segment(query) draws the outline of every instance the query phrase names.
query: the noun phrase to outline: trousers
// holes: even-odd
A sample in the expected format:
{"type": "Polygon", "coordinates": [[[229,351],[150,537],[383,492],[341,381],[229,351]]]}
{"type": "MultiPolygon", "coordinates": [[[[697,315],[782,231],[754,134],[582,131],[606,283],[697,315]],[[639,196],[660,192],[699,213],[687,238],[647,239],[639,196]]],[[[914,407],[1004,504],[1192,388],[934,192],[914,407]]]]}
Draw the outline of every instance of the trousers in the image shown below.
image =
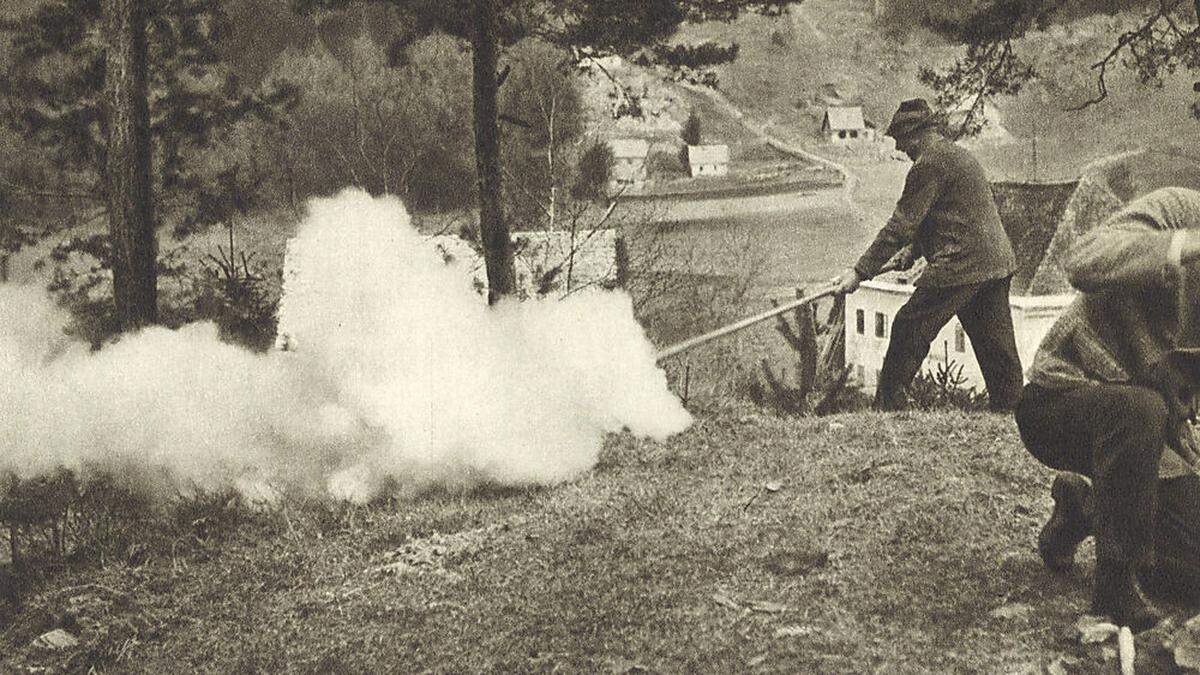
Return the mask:
{"type": "Polygon", "coordinates": [[[970,341],[982,373],[989,396],[989,408],[1008,412],[1016,406],[1022,389],[1023,375],[1015,339],[1009,302],[1011,276],[977,283],[935,288],[918,287],[893,319],[891,336],[877,385],[874,406],[883,410],[897,410],[905,404],[905,393],[929,352],[932,341],[953,316],[957,315],[970,341]]]}
{"type": "Polygon", "coordinates": [[[1165,401],[1157,391],[1137,385],[1094,382],[1060,390],[1031,384],[1025,387],[1015,415],[1021,437],[1028,451],[1041,463],[1054,469],[1079,473],[1091,478],[1096,510],[1096,559],[1118,565],[1135,564],[1146,576],[1147,588],[1192,601],[1200,600],[1200,477],[1193,475],[1159,480],[1157,466],[1167,439],[1168,415],[1165,401]]]}

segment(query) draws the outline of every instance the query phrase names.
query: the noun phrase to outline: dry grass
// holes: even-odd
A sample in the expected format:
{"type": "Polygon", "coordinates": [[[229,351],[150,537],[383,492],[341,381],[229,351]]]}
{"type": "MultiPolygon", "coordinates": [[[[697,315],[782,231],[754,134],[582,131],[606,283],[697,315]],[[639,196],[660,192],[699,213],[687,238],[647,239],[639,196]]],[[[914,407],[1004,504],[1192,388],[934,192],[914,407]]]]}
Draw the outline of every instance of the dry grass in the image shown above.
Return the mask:
{"type": "Polygon", "coordinates": [[[27,602],[27,608],[0,638],[1,669],[97,666],[136,671],[339,672],[354,671],[627,671],[636,665],[652,671],[901,672],[934,671],[1006,672],[1045,665],[1064,653],[1084,668],[1100,667],[1100,656],[1074,643],[1068,627],[1085,607],[1087,575],[1065,578],[1045,573],[1033,550],[1034,535],[1048,510],[1048,474],[1024,454],[1010,418],[981,414],[858,414],[790,421],[743,411],[712,415],[666,444],[611,437],[596,470],[574,483],[548,489],[439,494],[365,509],[294,503],[266,523],[243,525],[236,536],[177,558],[65,576],[27,602]],[[75,650],[53,653],[28,646],[36,631],[65,623],[83,640],[75,650]]]}

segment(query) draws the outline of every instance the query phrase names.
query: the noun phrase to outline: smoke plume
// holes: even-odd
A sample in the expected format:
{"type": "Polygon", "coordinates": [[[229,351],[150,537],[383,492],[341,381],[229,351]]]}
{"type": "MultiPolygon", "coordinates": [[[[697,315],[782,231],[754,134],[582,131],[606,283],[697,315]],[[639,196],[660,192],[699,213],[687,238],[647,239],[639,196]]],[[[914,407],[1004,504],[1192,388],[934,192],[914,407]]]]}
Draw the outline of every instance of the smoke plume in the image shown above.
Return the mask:
{"type": "Polygon", "coordinates": [[[42,291],[0,285],[0,391],[0,468],[27,477],[61,466],[110,465],[164,472],[182,484],[303,489],[361,502],[389,489],[416,490],[436,486],[551,484],[575,478],[595,465],[604,433],[625,429],[660,439],[686,428],[691,418],[672,394],[623,292],[582,292],[561,300],[506,302],[489,309],[472,287],[469,275],[449,264],[412,228],[402,203],[349,190],[334,198],[314,200],[288,254],[294,271],[281,305],[295,349],[259,355],[219,341],[215,325],[198,323],[178,330],[148,328],[93,353],[63,336],[67,318],[42,291]]]}

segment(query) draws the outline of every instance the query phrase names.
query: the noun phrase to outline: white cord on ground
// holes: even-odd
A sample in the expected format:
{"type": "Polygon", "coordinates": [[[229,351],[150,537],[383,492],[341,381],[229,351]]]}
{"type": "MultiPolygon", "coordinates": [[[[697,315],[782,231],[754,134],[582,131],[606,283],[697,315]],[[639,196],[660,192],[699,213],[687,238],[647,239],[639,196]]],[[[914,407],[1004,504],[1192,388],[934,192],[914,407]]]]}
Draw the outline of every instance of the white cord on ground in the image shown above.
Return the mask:
{"type": "Polygon", "coordinates": [[[1127,626],[1122,626],[1118,635],[1118,642],[1121,671],[1122,675],[1134,675],[1135,648],[1133,635],[1131,629],[1127,626]]]}

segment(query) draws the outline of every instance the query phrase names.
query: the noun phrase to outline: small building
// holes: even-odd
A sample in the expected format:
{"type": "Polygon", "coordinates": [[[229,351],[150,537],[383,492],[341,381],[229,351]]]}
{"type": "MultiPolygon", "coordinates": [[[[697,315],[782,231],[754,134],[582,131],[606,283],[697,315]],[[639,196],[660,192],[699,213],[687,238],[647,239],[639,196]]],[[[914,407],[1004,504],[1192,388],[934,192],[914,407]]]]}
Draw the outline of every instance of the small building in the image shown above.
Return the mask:
{"type": "Polygon", "coordinates": [[[821,132],[828,136],[830,143],[837,144],[846,144],[870,142],[874,141],[876,136],[876,130],[868,126],[864,118],[862,108],[854,105],[854,107],[827,107],[822,123],[821,132]]]}
{"type": "MultiPolygon", "coordinates": [[[[1061,270],[1061,241],[1097,224],[1122,205],[1105,187],[1088,179],[1061,183],[993,183],[993,189],[1001,217],[1016,254],[1017,268],[1012,280],[1010,303],[1018,352],[1023,366],[1028,367],[1044,335],[1076,295],[1061,270]]],[[[851,379],[868,391],[874,391],[886,352],[894,317],[913,292],[913,282],[921,272],[917,269],[905,272],[891,272],[862,283],[860,289],[846,298],[845,317],[846,364],[851,367],[851,379]]],[[[968,337],[956,317],[939,332],[921,369],[935,374],[940,367],[960,371],[967,388],[986,389],[968,337]]]]}
{"type": "Polygon", "coordinates": [[[641,187],[647,179],[647,159],[651,144],[645,139],[612,139],[609,143],[613,156],[612,181],[614,189],[619,189],[623,187],[641,187]]]}
{"type": "Polygon", "coordinates": [[[727,175],[729,171],[730,153],[728,145],[688,145],[687,154],[691,177],[708,176],[720,176],[727,175]]]}

